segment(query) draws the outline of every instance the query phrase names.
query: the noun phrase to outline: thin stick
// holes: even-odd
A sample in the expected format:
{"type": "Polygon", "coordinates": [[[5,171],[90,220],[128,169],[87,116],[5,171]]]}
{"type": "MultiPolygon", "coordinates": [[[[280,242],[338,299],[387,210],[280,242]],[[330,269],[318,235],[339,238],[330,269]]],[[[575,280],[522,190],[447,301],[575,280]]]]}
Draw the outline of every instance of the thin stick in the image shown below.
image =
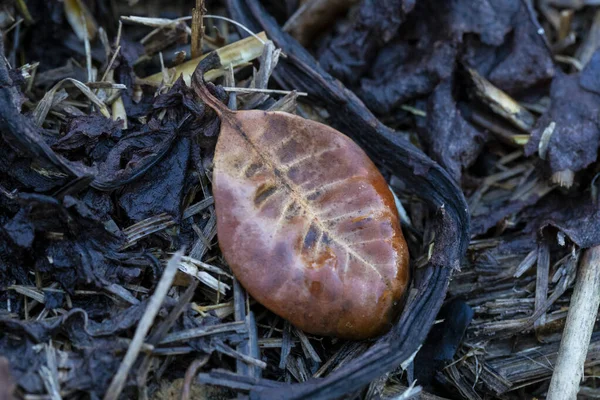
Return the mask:
{"type": "MultiPolygon", "coordinates": [[[[183,313],[190,302],[200,281],[194,279],[191,284],[180,298],[176,306],[171,311],[164,321],[158,326],[146,341],[146,344],[155,345],[163,338],[175,323],[179,316],[183,313]]],[[[147,354],[138,369],[137,380],[137,384],[140,389],[143,389],[141,397],[147,398],[146,387],[146,383],[147,377],[153,358],[152,354],[147,354]]]]}
{"type": "MultiPolygon", "coordinates": [[[[280,94],[287,95],[292,93],[292,91],[282,90],[269,89],[251,88],[227,87],[222,88],[227,92],[250,93],[257,93],[276,94],[280,94]]],[[[308,92],[294,92],[299,96],[308,96],[308,92]]]]}
{"type": "Polygon", "coordinates": [[[208,14],[203,16],[203,18],[207,18],[218,19],[226,21],[239,27],[246,32],[262,43],[264,46],[266,43],[260,36],[260,34],[257,34],[253,32],[248,28],[242,24],[234,20],[230,19],[229,18],[217,15],[208,15],[208,14]]]}
{"type": "Polygon", "coordinates": [[[119,47],[120,45],[122,35],[122,31],[123,25],[122,21],[120,19],[119,23],[117,35],[117,38],[116,36],[114,47],[119,47]]]}
{"type": "MultiPolygon", "coordinates": [[[[543,238],[538,248],[536,282],[535,305],[535,311],[538,311],[545,304],[548,297],[548,286],[550,263],[550,252],[548,239],[543,238]]],[[[544,326],[546,318],[544,312],[539,319],[535,321],[535,327],[544,326]]]]}
{"type": "Polygon", "coordinates": [[[94,81],[93,73],[92,68],[92,64],[91,47],[90,43],[88,30],[87,23],[85,16],[82,11],[81,16],[83,26],[85,51],[86,55],[86,62],[87,74],[88,78],[87,81],[90,82],[94,81]]]}
{"type": "Polygon", "coordinates": [[[164,299],[169,291],[173,281],[183,254],[183,250],[180,250],[170,259],[156,288],[156,289],[149,302],[146,310],[136,329],[134,336],[125,356],[104,397],[104,400],[115,400],[119,397],[131,368],[135,362],[138,355],[144,343],[144,340],[151,327],[164,299]]]}
{"type": "Polygon", "coordinates": [[[204,31],[205,30],[203,21],[203,17],[206,12],[206,9],[204,5],[204,0],[196,0],[196,6],[192,12],[192,22],[191,45],[191,58],[196,58],[201,56],[202,54],[204,31]]]}
{"type": "Polygon", "coordinates": [[[569,310],[556,364],[548,392],[547,400],[560,400],[575,399],[581,382],[585,360],[600,302],[600,245],[587,250],[582,258],[569,310]]]}
{"type": "Polygon", "coordinates": [[[112,68],[121,49],[121,46],[119,45],[112,56],[110,61],[106,68],[102,77],[101,82],[103,82],[107,80],[108,75],[112,68]]]}
{"type": "MultiPolygon", "coordinates": [[[[236,321],[244,321],[246,318],[246,314],[245,291],[236,279],[233,280],[234,296],[234,315],[236,321]]],[[[249,372],[249,366],[241,360],[237,359],[236,362],[236,370],[238,374],[246,376],[251,376],[249,372]]],[[[236,350],[240,353],[245,355],[249,355],[249,345],[248,341],[243,341],[236,346],[236,350]]]]}

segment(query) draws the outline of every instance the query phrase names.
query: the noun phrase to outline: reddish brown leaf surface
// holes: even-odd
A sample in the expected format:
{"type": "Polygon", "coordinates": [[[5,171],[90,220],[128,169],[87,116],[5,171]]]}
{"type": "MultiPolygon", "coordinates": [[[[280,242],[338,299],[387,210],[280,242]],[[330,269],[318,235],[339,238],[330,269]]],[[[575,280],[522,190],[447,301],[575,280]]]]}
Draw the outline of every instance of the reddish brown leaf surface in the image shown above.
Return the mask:
{"type": "Polygon", "coordinates": [[[365,153],[349,138],[328,126],[285,113],[256,111],[231,112],[201,89],[201,97],[221,115],[221,131],[214,158],[213,186],[219,243],[225,258],[241,283],[256,300],[277,314],[309,333],[355,339],[371,337],[385,332],[399,308],[408,278],[408,251],[401,230],[393,197],[383,177],[365,153]]]}
{"type": "Polygon", "coordinates": [[[9,361],[4,357],[0,357],[0,400],[11,400],[15,399],[13,392],[16,386],[10,372],[9,361]]]}

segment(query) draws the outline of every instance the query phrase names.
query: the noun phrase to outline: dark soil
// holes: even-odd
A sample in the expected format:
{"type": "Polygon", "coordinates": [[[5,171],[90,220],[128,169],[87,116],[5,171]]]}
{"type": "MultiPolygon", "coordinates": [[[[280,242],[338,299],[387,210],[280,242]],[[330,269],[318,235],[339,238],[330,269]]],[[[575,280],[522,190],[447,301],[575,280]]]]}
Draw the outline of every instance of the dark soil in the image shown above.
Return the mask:
{"type": "MultiPolygon", "coordinates": [[[[466,0],[356,0],[325,21],[306,25],[328,28],[314,32],[294,27],[312,40],[305,47],[285,32],[286,21],[301,23],[307,0],[206,0],[207,14],[230,17],[244,27],[207,15],[199,73],[205,70],[211,92],[232,109],[282,110],[331,125],[359,143],[381,170],[404,208],[401,217],[411,256],[412,281],[406,306],[388,333],[379,339],[356,342],[307,335],[255,302],[236,281],[219,249],[211,187],[212,159],[221,124],[217,115],[199,99],[189,79],[199,60],[181,77],[174,70],[190,59],[191,15],[196,1],[76,0],[0,0],[0,285],[0,399],[161,398],[396,398],[415,383],[421,387],[420,398],[517,399],[545,396],[553,372],[580,260],[587,249],[600,245],[600,215],[597,178],[600,171],[600,9],[590,1],[466,0]],[[222,48],[249,37],[248,31],[265,33],[269,43],[247,38],[230,59],[222,48]]],[[[596,371],[600,353],[600,326],[594,328],[579,394],[584,398],[600,397],[596,371]]]]}

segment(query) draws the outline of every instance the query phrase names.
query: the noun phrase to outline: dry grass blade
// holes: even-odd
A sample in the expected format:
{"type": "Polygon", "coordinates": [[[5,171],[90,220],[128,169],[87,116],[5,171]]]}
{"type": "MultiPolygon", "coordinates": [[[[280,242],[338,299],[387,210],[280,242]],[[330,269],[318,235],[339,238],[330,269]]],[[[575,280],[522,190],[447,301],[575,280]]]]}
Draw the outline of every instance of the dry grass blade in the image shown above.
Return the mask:
{"type": "Polygon", "coordinates": [[[13,285],[7,288],[13,290],[36,301],[40,303],[45,303],[45,298],[44,293],[40,290],[34,287],[31,287],[19,285],[13,285]]]}
{"type": "Polygon", "coordinates": [[[241,334],[247,334],[247,328],[245,322],[241,321],[239,322],[234,322],[228,323],[205,327],[195,328],[187,330],[169,334],[159,342],[160,345],[164,345],[183,341],[187,341],[191,339],[223,333],[233,332],[241,334]]]}
{"type": "Polygon", "coordinates": [[[105,286],[104,290],[114,295],[118,298],[125,302],[133,305],[138,304],[140,301],[135,297],[125,288],[115,283],[112,283],[105,286]]]}
{"type": "Polygon", "coordinates": [[[90,82],[85,85],[91,89],[117,90],[122,90],[127,89],[127,86],[123,84],[119,84],[108,82],[103,81],[100,81],[96,82],[90,82]]]}
{"type": "Polygon", "coordinates": [[[538,146],[538,154],[541,160],[545,160],[546,158],[548,147],[552,136],[555,130],[556,125],[555,122],[551,122],[544,130],[541,137],[540,142],[538,146]]]}
{"type": "Polygon", "coordinates": [[[318,354],[310,342],[306,334],[300,330],[294,327],[294,331],[296,335],[300,340],[301,345],[306,357],[310,357],[314,362],[320,364],[322,361],[318,354]]]}
{"type": "Polygon", "coordinates": [[[66,83],[71,83],[97,107],[103,116],[110,118],[111,115],[107,107],[90,88],[89,86],[73,78],[66,78],[57,83],[54,87],[47,92],[39,103],[34,111],[34,120],[37,125],[41,126],[45,120],[49,112],[53,105],[55,95],[61,90],[66,83]]]}
{"type": "Polygon", "coordinates": [[[201,212],[210,206],[214,204],[214,197],[210,196],[197,203],[192,205],[185,209],[183,216],[184,219],[189,218],[201,212]]]}
{"type": "Polygon", "coordinates": [[[30,12],[25,1],[26,0],[17,0],[16,2],[16,6],[19,11],[24,18],[24,19],[27,24],[31,24],[34,22],[30,12]]]}
{"type": "Polygon", "coordinates": [[[278,111],[290,113],[295,114],[298,106],[297,101],[298,95],[296,91],[293,91],[281,98],[270,107],[267,111],[278,111]]]}
{"type": "Polygon", "coordinates": [[[223,354],[224,354],[241,361],[251,366],[257,367],[263,369],[267,368],[267,364],[263,361],[239,352],[223,344],[220,343],[215,346],[216,350],[223,354]]]}
{"type": "Polygon", "coordinates": [[[62,400],[60,392],[60,387],[56,355],[56,351],[51,342],[48,344],[44,344],[44,348],[46,356],[46,365],[41,367],[39,373],[43,381],[49,396],[53,400],[62,400]]]}
{"type": "Polygon", "coordinates": [[[537,252],[536,250],[532,250],[523,260],[519,265],[514,275],[514,277],[519,278],[533,266],[537,260],[537,252]]]}
{"type": "Polygon", "coordinates": [[[296,94],[296,96],[305,96],[309,95],[305,92],[300,92],[281,90],[268,89],[250,88],[226,87],[222,88],[227,92],[247,93],[250,94],[256,93],[275,94],[281,94],[285,95],[296,94]]]}
{"type": "Polygon", "coordinates": [[[156,28],[174,28],[182,21],[188,20],[191,18],[189,17],[180,18],[176,19],[158,18],[149,17],[131,16],[122,16],[121,20],[125,22],[129,22],[143,25],[156,28]]]}
{"type": "MultiPolygon", "coordinates": [[[[221,61],[221,65],[225,68],[231,65],[235,68],[246,64],[260,57],[263,51],[264,43],[267,39],[265,33],[262,32],[256,35],[259,38],[251,37],[232,43],[217,50],[216,51],[221,61]]],[[[177,78],[182,74],[184,79],[189,85],[191,76],[196,69],[200,61],[204,59],[207,55],[202,56],[188,61],[175,67],[170,75],[177,78]]],[[[158,73],[141,79],[141,82],[157,86],[163,81],[163,77],[162,73],[158,73]]],[[[210,81],[221,76],[225,73],[224,69],[206,71],[205,79],[210,81]]]]}
{"type": "Polygon", "coordinates": [[[123,101],[121,97],[120,96],[111,104],[112,110],[112,115],[114,121],[119,120],[123,121],[123,127],[124,129],[128,129],[128,123],[126,110],[123,101]]]}
{"type": "Polygon", "coordinates": [[[184,251],[179,251],[169,260],[166,267],[153,295],[151,296],[144,314],[138,325],[131,343],[125,356],[116,374],[113,378],[110,385],[105,393],[104,400],[116,400],[120,394],[129,372],[135,361],[144,343],[144,340],[150,329],[166,295],[171,286],[184,251]]]}
{"type": "Polygon", "coordinates": [[[206,253],[211,247],[210,243],[213,239],[217,233],[216,228],[216,214],[213,212],[211,212],[210,218],[202,230],[201,230],[194,225],[194,230],[198,236],[198,238],[190,251],[190,257],[197,259],[202,259],[206,253]]]}
{"type": "MultiPolygon", "coordinates": [[[[549,239],[543,238],[538,247],[537,261],[536,278],[535,309],[537,313],[543,307],[547,300],[548,294],[548,290],[550,262],[550,248],[549,239]]],[[[543,313],[540,319],[535,321],[536,327],[545,323],[545,317],[543,313]]]]}
{"type": "Polygon", "coordinates": [[[582,66],[584,66],[589,62],[592,57],[593,53],[600,47],[600,10],[596,10],[594,14],[593,22],[587,35],[585,35],[585,38],[581,46],[577,49],[576,56],[580,61],[582,66]]]}
{"type": "Polygon", "coordinates": [[[161,214],[156,216],[145,219],[123,230],[127,240],[122,249],[128,248],[136,243],[137,241],[154,233],[159,232],[175,224],[175,221],[167,214],[161,214]]]}
{"type": "Polygon", "coordinates": [[[518,128],[526,132],[530,132],[535,122],[534,116],[526,109],[504,92],[497,88],[484,78],[477,73],[474,69],[466,68],[475,87],[475,93],[477,97],[485,103],[496,113],[504,118],[518,128]]]}
{"type": "MultiPolygon", "coordinates": [[[[245,321],[247,313],[247,294],[236,279],[234,277],[233,282],[234,310],[234,316],[236,321],[245,321]]],[[[236,360],[236,371],[238,374],[247,376],[250,375],[250,367],[245,363],[240,360],[236,360]]],[[[238,344],[237,343],[236,350],[243,354],[249,354],[249,343],[246,341],[238,344]]]]}
{"type": "MultiPolygon", "coordinates": [[[[167,317],[160,323],[158,325],[146,342],[149,345],[154,346],[165,336],[188,306],[193,296],[198,285],[197,281],[192,282],[180,298],[176,306],[172,309],[167,317]]],[[[146,388],[147,376],[153,359],[153,355],[147,354],[138,370],[137,379],[138,385],[143,388],[146,388]]],[[[143,396],[147,396],[144,390],[143,396]]],[[[206,357],[208,360],[208,354],[206,357]]]]}
{"type": "Polygon", "coordinates": [[[201,271],[198,268],[206,269],[212,272],[231,278],[231,275],[215,267],[189,257],[187,257],[181,261],[178,269],[186,274],[194,277],[210,288],[218,292],[222,295],[225,295],[231,288],[231,286],[226,284],[215,278],[207,272],[201,271]]]}
{"type": "Polygon", "coordinates": [[[91,41],[95,38],[98,31],[98,26],[92,14],[86,5],[82,0],[64,0],[64,4],[65,14],[69,23],[79,39],[83,41],[88,37],[91,41]]]}
{"type": "Polygon", "coordinates": [[[521,134],[522,131],[510,125],[502,125],[500,124],[489,116],[477,110],[474,110],[470,116],[471,120],[478,125],[488,130],[504,143],[514,146],[523,147],[528,141],[531,135],[525,134],[521,134]]]}
{"type": "Polygon", "coordinates": [[[220,318],[224,319],[235,313],[233,302],[228,302],[214,305],[202,306],[192,303],[191,307],[201,315],[206,315],[207,312],[212,311],[220,318]]]}
{"type": "Polygon", "coordinates": [[[220,268],[215,266],[190,257],[185,256],[182,257],[182,261],[193,265],[199,268],[216,274],[225,276],[233,280],[233,276],[220,268]]]}

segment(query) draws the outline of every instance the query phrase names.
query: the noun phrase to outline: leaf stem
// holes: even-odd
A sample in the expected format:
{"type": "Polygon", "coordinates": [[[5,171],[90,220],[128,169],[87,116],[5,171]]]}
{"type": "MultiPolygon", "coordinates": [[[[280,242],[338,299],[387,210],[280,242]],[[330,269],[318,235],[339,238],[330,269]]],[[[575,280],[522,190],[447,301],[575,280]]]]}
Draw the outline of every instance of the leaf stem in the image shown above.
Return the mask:
{"type": "Polygon", "coordinates": [[[230,114],[235,111],[230,110],[227,106],[220,101],[211,93],[206,84],[203,77],[203,72],[200,66],[194,71],[192,77],[191,86],[196,93],[204,102],[207,105],[217,113],[221,117],[225,114],[230,114]]]}

